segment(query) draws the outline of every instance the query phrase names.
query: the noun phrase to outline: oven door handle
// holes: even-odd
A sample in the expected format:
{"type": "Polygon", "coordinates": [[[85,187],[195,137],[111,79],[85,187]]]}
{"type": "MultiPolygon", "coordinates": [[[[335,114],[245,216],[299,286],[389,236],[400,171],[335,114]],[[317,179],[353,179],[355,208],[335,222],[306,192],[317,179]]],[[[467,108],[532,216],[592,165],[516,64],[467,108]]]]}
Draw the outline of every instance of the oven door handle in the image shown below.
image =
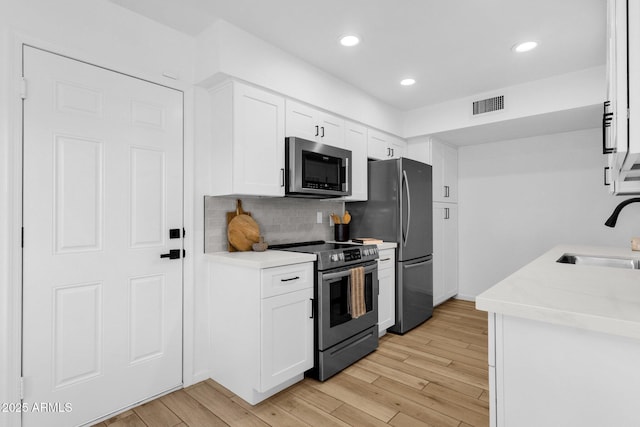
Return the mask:
{"type": "MultiPolygon", "coordinates": [[[[352,270],[348,269],[343,271],[332,273],[326,273],[322,275],[322,279],[325,280],[331,280],[348,276],[351,274],[351,271],[352,270]]],[[[377,264],[373,263],[375,264],[369,266],[365,266],[364,273],[366,274],[373,271],[377,270],[377,264]]]]}

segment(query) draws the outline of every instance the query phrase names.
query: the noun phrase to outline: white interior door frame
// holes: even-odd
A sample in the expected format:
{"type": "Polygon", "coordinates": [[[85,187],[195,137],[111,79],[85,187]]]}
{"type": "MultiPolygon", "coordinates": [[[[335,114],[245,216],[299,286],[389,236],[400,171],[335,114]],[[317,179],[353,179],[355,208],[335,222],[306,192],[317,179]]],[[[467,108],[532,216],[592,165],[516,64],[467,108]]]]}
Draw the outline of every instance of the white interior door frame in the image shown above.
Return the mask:
{"type": "MultiPolygon", "coordinates": [[[[6,95],[5,134],[0,136],[0,151],[7,154],[5,162],[6,168],[4,176],[0,175],[0,219],[0,231],[6,240],[0,247],[0,256],[6,251],[4,274],[0,272],[0,347],[0,378],[5,379],[0,384],[0,402],[21,402],[22,350],[22,235],[21,231],[23,214],[22,203],[23,182],[22,131],[23,116],[22,109],[22,70],[23,46],[28,45],[115,71],[109,64],[102,64],[95,57],[87,58],[85,54],[37,38],[11,31],[8,35],[6,45],[0,48],[0,53],[4,52],[7,59],[0,70],[0,77],[5,77],[0,82],[6,95]]],[[[183,119],[184,169],[183,190],[183,215],[184,227],[187,231],[183,244],[187,254],[184,260],[183,281],[183,384],[187,386],[203,379],[201,375],[194,375],[194,302],[196,243],[196,228],[194,202],[194,121],[194,90],[191,82],[176,81],[173,85],[161,80],[156,76],[150,76],[126,70],[128,75],[184,92],[183,119]]],[[[20,412],[1,414],[0,427],[21,427],[20,412]]],[[[0,106],[0,115],[4,109],[0,106]]]]}

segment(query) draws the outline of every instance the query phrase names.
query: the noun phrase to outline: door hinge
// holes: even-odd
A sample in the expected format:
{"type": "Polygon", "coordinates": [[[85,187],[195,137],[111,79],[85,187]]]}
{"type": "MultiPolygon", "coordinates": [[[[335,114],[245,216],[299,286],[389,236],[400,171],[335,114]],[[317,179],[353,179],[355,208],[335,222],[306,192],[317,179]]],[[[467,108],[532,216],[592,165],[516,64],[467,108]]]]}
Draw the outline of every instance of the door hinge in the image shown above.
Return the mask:
{"type": "Polygon", "coordinates": [[[21,99],[23,99],[23,100],[27,98],[27,83],[26,78],[22,77],[20,81],[20,85],[19,90],[21,99]]]}
{"type": "Polygon", "coordinates": [[[24,398],[24,377],[20,377],[19,383],[19,387],[20,399],[23,400],[24,398]]]}

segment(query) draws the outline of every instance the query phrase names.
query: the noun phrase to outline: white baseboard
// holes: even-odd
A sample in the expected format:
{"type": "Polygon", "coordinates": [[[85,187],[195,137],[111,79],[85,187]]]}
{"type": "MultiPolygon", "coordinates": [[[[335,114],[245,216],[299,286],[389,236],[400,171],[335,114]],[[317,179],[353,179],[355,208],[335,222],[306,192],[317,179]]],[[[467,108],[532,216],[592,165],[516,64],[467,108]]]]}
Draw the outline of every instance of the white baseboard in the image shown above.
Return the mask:
{"type": "Polygon", "coordinates": [[[471,295],[458,294],[454,296],[455,299],[459,299],[461,300],[475,302],[477,296],[471,295]]]}

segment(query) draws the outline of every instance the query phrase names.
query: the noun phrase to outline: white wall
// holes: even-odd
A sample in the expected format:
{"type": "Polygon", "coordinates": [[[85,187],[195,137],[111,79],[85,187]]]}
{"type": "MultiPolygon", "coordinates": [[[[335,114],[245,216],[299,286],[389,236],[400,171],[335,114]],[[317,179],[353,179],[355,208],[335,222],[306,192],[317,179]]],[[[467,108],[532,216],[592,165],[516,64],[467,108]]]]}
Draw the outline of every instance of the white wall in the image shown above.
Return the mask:
{"type": "Polygon", "coordinates": [[[601,66],[517,85],[506,87],[490,92],[448,101],[411,110],[406,113],[404,134],[406,138],[481,125],[501,121],[510,120],[558,111],[569,110],[594,105],[601,105],[605,97],[605,67],[601,66]],[[504,110],[479,116],[472,116],[472,102],[500,95],[504,95],[504,110]]]}
{"type": "Polygon", "coordinates": [[[402,137],[404,120],[403,112],[382,102],[326,72],[224,21],[219,20],[198,36],[198,50],[195,82],[205,87],[209,86],[225,76],[235,77],[316,106],[365,124],[402,137]]]}
{"type": "Polygon", "coordinates": [[[466,297],[474,297],[557,244],[566,243],[629,247],[630,236],[640,236],[640,204],[629,205],[622,212],[616,228],[611,229],[603,225],[617,204],[626,198],[610,196],[603,184],[604,157],[601,153],[601,134],[599,129],[586,130],[464,147],[459,148],[459,295],[466,297]]]}

